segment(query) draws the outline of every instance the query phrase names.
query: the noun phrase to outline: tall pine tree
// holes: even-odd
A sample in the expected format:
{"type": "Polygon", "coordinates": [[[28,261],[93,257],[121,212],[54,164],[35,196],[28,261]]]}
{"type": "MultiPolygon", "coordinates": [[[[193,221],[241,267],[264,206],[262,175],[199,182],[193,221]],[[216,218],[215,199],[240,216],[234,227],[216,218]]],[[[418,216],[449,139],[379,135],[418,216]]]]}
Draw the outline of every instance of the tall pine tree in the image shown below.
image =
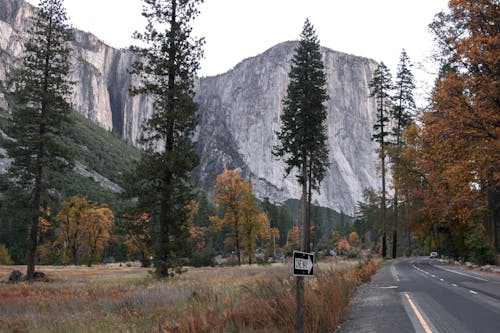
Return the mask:
{"type": "Polygon", "coordinates": [[[142,142],[145,148],[145,154],[136,171],[129,189],[130,195],[138,197],[137,209],[148,213],[151,218],[150,230],[156,239],[154,250],[154,262],[156,274],[160,277],[166,277],[178,272],[188,254],[187,243],[189,236],[187,226],[189,202],[193,199],[193,190],[189,183],[190,171],[199,163],[190,136],[195,126],[197,106],[193,100],[194,94],[194,76],[200,66],[199,60],[202,55],[203,40],[191,38],[192,29],[189,24],[198,14],[196,6],[202,0],[144,0],[143,16],[148,20],[144,33],[137,33],[133,36],[146,46],[131,48],[141,57],[133,66],[132,73],[140,80],[140,84],[131,89],[132,94],[148,94],[153,101],[153,115],[143,124],[144,134],[142,142]]]}
{"type": "MultiPolygon", "coordinates": [[[[307,19],[301,35],[301,39],[292,60],[292,66],[289,74],[290,82],[283,102],[284,108],[281,117],[281,130],[277,134],[280,142],[274,149],[273,153],[284,160],[286,164],[285,172],[288,176],[293,169],[297,169],[297,181],[302,187],[302,236],[301,249],[306,252],[310,252],[310,209],[312,194],[312,190],[319,190],[320,183],[326,175],[328,164],[327,130],[326,125],[327,111],[324,103],[329,99],[326,90],[326,76],[320,50],[319,40],[311,23],[307,19]]],[[[303,323],[304,286],[303,277],[297,277],[297,332],[303,332],[303,323]]]]}
{"type": "MultiPolygon", "coordinates": [[[[393,106],[391,110],[391,115],[394,125],[392,131],[392,135],[395,141],[394,145],[394,149],[391,155],[393,170],[394,172],[399,167],[401,151],[403,144],[403,132],[411,124],[411,113],[415,108],[415,104],[413,96],[413,90],[415,87],[413,74],[410,69],[412,65],[404,48],[401,53],[394,87],[395,93],[393,97],[393,106]]],[[[392,235],[392,257],[396,259],[397,253],[397,236],[399,217],[399,199],[400,187],[397,181],[397,177],[393,177],[394,187],[394,199],[393,203],[394,215],[394,225],[392,235]]]]}
{"type": "Polygon", "coordinates": [[[50,174],[62,170],[68,166],[68,153],[61,139],[61,135],[67,127],[71,107],[67,101],[73,83],[69,81],[70,63],[70,47],[69,43],[72,39],[72,34],[67,24],[66,12],[60,0],[42,0],[40,4],[26,43],[23,61],[16,80],[10,133],[17,142],[8,149],[9,155],[14,159],[9,171],[18,186],[30,193],[29,206],[31,223],[30,221],[27,255],[27,275],[29,280],[33,277],[39,233],[39,220],[43,217],[49,202],[50,174]]]}
{"type": "Polygon", "coordinates": [[[370,97],[375,97],[377,108],[377,115],[372,140],[376,141],[379,145],[379,154],[381,162],[382,184],[382,198],[381,202],[382,218],[382,256],[385,257],[387,253],[386,214],[387,207],[386,202],[386,150],[388,142],[386,137],[389,133],[387,128],[389,120],[389,112],[391,107],[391,103],[392,77],[389,70],[382,61],[377,67],[374,72],[372,81],[369,83],[370,93],[370,97]]]}

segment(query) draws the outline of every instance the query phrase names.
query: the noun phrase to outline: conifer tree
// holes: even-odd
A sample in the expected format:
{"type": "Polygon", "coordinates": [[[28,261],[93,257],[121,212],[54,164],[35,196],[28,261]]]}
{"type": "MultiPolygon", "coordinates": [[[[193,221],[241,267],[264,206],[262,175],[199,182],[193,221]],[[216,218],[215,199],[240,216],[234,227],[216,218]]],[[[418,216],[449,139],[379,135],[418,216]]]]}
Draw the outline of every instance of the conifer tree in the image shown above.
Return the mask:
{"type": "Polygon", "coordinates": [[[377,108],[377,115],[372,140],[376,141],[379,145],[379,154],[381,162],[382,184],[382,198],[381,202],[382,216],[382,256],[385,257],[387,252],[387,246],[386,241],[387,237],[386,232],[386,163],[386,147],[388,143],[386,137],[389,133],[387,128],[389,120],[389,113],[391,106],[390,102],[392,86],[392,77],[389,70],[382,61],[375,70],[373,76],[373,78],[369,85],[370,91],[370,97],[375,97],[377,108]]]}
{"type": "Polygon", "coordinates": [[[72,84],[69,79],[70,65],[70,47],[69,43],[72,39],[72,34],[67,24],[66,12],[60,0],[41,0],[40,4],[26,43],[22,66],[19,70],[16,81],[10,133],[16,142],[8,148],[9,155],[14,159],[9,172],[19,187],[30,193],[29,207],[31,219],[27,249],[27,276],[29,280],[33,277],[39,234],[39,221],[43,216],[49,202],[49,174],[65,169],[68,165],[69,153],[60,137],[69,122],[70,105],[67,100],[72,84]]]}
{"type": "MultiPolygon", "coordinates": [[[[281,130],[277,133],[280,143],[274,147],[273,154],[283,159],[286,164],[285,172],[288,176],[293,169],[297,169],[297,181],[302,187],[302,237],[301,250],[310,252],[310,210],[312,190],[319,190],[319,185],[326,175],[328,164],[327,130],[326,125],[327,111],[324,103],[329,99],[326,90],[326,77],[320,49],[319,40],[312,24],[306,19],[299,44],[292,59],[292,66],[289,74],[290,82],[283,102],[284,108],[281,117],[281,130]]],[[[297,277],[297,332],[303,332],[303,318],[304,288],[303,277],[297,277]]]]}
{"type": "Polygon", "coordinates": [[[196,6],[202,0],[144,0],[143,16],[148,20],[144,33],[135,33],[134,37],[142,42],[145,47],[131,47],[139,56],[139,60],[133,66],[132,72],[141,83],[131,88],[131,93],[148,95],[153,101],[153,113],[143,126],[144,134],[142,142],[146,151],[130,183],[129,190],[130,196],[138,197],[137,206],[139,212],[149,214],[151,223],[150,229],[156,240],[154,250],[154,262],[156,274],[160,277],[166,277],[180,271],[184,259],[188,256],[187,241],[189,237],[187,226],[189,204],[193,198],[193,190],[189,183],[190,171],[199,163],[190,136],[195,126],[197,104],[193,101],[194,93],[194,76],[200,66],[199,60],[202,55],[203,40],[192,38],[189,24],[198,14],[196,6]]]}
{"type": "MultiPolygon", "coordinates": [[[[391,110],[391,115],[394,125],[392,131],[392,135],[395,140],[393,153],[391,157],[393,166],[393,173],[399,168],[401,151],[403,144],[403,132],[411,124],[411,113],[415,108],[415,104],[413,96],[413,90],[415,87],[413,74],[410,69],[411,65],[409,58],[405,50],[403,48],[400,58],[394,87],[395,91],[393,98],[394,105],[391,110]]],[[[399,214],[399,197],[400,187],[397,181],[397,177],[393,177],[394,187],[394,202],[393,206],[394,212],[394,224],[392,238],[392,257],[396,259],[397,253],[397,237],[399,214]]]]}

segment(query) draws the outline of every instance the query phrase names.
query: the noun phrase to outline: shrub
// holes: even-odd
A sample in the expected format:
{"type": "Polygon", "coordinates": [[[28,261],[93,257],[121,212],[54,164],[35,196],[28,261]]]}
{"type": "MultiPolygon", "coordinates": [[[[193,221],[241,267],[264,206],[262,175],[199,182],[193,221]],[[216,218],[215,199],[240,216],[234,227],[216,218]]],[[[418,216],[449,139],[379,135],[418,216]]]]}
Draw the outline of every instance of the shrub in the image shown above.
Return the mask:
{"type": "Polygon", "coordinates": [[[197,267],[211,266],[215,266],[215,258],[216,254],[215,250],[211,247],[205,247],[200,250],[197,250],[192,254],[190,262],[192,266],[197,267]]]}
{"type": "Polygon", "coordinates": [[[465,238],[465,245],[467,249],[469,255],[472,261],[478,264],[482,265],[491,264],[495,264],[495,256],[494,249],[490,245],[487,240],[484,234],[481,224],[477,223],[473,223],[469,228],[469,232],[465,238]]]}
{"type": "Polygon", "coordinates": [[[5,265],[12,265],[13,263],[8,251],[4,244],[0,244],[0,264],[5,265]]]}

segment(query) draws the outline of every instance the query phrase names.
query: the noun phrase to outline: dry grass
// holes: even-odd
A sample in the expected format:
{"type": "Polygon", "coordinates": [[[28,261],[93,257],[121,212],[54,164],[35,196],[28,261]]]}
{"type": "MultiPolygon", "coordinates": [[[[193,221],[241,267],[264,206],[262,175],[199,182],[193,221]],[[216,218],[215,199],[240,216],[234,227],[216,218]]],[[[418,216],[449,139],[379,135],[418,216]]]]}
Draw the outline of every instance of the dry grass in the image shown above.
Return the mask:
{"type": "MultiPolygon", "coordinates": [[[[293,331],[295,308],[295,279],[291,278],[290,264],[275,264],[271,266],[251,266],[189,269],[187,273],[168,280],[158,280],[150,277],[147,269],[136,267],[121,267],[114,265],[88,267],[37,267],[48,275],[50,282],[19,283],[15,285],[0,283],[0,331],[13,332],[284,332],[293,331]]],[[[316,277],[307,279],[306,300],[307,332],[332,332],[342,319],[356,286],[373,274],[377,264],[365,264],[360,269],[357,261],[341,261],[320,262],[315,268],[316,277]]],[[[0,266],[0,281],[6,281],[10,272],[15,268],[24,271],[25,267],[0,266]]]]}

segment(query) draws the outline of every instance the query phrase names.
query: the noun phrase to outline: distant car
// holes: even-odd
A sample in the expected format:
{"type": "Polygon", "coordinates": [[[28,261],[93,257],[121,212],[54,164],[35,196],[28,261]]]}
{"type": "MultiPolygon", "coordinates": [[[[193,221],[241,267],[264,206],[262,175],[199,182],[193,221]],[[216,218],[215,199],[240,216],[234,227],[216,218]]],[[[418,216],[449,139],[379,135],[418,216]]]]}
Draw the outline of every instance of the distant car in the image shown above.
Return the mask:
{"type": "Polygon", "coordinates": [[[437,258],[439,258],[439,256],[438,252],[431,252],[430,254],[430,258],[432,259],[437,258]]]}

